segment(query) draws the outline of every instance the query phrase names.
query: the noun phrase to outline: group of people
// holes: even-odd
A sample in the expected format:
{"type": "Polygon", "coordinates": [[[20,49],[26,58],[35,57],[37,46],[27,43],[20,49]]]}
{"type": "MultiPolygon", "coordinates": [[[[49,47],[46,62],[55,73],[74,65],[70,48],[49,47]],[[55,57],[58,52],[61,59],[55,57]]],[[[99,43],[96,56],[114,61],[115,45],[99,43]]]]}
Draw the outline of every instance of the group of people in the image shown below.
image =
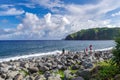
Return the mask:
{"type": "Polygon", "coordinates": [[[91,56],[93,52],[92,45],[89,45],[89,50],[88,48],[84,49],[84,52],[87,57],[90,53],[91,56]]]}
{"type": "MultiPolygon", "coordinates": [[[[92,55],[93,51],[93,48],[92,47],[94,46],[90,45],[89,46],[89,50],[88,48],[84,49],[84,52],[86,56],[90,54],[92,55]]],[[[65,49],[63,47],[62,52],[62,54],[65,54],[65,49]]]]}

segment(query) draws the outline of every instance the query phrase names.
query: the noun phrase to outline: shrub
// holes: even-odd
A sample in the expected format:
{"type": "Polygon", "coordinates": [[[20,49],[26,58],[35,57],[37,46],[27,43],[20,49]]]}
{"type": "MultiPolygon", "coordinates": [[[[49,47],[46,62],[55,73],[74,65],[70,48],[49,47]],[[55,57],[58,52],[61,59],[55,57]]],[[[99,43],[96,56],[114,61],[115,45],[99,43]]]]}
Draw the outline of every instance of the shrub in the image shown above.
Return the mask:
{"type": "Polygon", "coordinates": [[[96,76],[97,79],[100,80],[112,80],[113,78],[118,72],[119,71],[117,66],[115,65],[111,65],[111,63],[109,62],[101,62],[98,64],[102,67],[101,68],[98,72],[96,76]]]}
{"type": "Polygon", "coordinates": [[[120,38],[118,38],[115,40],[116,44],[115,49],[113,49],[113,53],[112,51],[114,57],[113,58],[113,63],[117,65],[119,68],[120,71],[120,38]]]}

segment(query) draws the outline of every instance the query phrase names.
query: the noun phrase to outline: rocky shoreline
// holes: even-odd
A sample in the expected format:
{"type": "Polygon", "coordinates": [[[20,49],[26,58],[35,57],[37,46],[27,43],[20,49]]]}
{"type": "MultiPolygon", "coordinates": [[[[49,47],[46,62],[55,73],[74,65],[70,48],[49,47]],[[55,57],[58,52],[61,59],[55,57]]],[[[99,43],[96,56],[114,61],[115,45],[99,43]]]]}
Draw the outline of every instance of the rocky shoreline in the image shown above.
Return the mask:
{"type": "Polygon", "coordinates": [[[64,54],[52,55],[36,57],[24,59],[15,60],[11,60],[6,62],[1,62],[0,65],[0,80],[91,80],[91,71],[94,67],[94,63],[95,64],[98,62],[110,59],[111,58],[112,58],[111,50],[106,50],[108,51],[98,51],[94,52],[91,54],[85,55],[85,53],[83,52],[67,52],[64,54]]]}

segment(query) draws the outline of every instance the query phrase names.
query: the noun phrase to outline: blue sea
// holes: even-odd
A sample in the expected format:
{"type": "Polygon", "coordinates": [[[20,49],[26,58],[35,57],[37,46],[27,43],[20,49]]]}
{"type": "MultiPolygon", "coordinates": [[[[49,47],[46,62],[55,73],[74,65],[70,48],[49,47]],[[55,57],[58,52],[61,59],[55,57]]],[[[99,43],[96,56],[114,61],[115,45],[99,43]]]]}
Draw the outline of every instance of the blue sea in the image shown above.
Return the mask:
{"type": "Polygon", "coordinates": [[[6,61],[12,59],[26,58],[34,56],[38,56],[42,55],[53,54],[59,52],[61,52],[64,47],[65,50],[74,51],[83,51],[84,49],[89,47],[89,45],[93,45],[93,49],[95,50],[99,50],[108,49],[115,46],[115,42],[112,40],[105,40],[101,41],[103,40],[87,41],[88,40],[84,41],[74,41],[58,40],[4,40],[2,41],[1,39],[0,44],[0,62],[2,61],[6,61]]]}

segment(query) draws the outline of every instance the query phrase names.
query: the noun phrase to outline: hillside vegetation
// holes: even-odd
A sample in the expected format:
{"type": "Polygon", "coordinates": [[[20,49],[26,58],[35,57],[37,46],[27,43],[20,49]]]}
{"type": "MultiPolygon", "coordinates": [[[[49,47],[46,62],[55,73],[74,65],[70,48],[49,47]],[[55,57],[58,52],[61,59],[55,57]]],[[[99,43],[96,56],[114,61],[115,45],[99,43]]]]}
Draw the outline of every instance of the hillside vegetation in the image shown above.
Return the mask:
{"type": "Polygon", "coordinates": [[[65,40],[112,40],[119,36],[118,33],[119,35],[120,29],[120,28],[108,28],[104,27],[106,28],[98,28],[84,29],[79,31],[75,33],[69,34],[71,35],[66,36],[65,40]]]}

